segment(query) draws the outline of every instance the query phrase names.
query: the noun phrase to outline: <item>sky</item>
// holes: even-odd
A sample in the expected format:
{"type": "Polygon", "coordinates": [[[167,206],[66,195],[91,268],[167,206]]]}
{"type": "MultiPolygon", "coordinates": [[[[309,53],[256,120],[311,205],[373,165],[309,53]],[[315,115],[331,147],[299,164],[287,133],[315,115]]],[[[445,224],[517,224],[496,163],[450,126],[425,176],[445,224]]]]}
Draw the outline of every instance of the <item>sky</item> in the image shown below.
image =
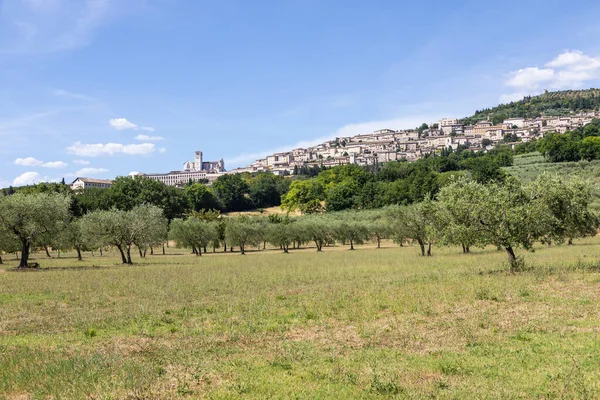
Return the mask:
{"type": "Polygon", "coordinates": [[[206,161],[224,158],[227,169],[246,165],[273,152],[308,146],[339,136],[370,132],[377,129],[405,129],[446,117],[465,117],[479,109],[549,90],[600,87],[600,3],[596,0],[411,1],[385,0],[277,0],[0,0],[0,187],[28,185],[43,181],[72,181],[76,176],[111,178],[133,172],[166,172],[180,169],[196,150],[202,150],[206,161]]]}

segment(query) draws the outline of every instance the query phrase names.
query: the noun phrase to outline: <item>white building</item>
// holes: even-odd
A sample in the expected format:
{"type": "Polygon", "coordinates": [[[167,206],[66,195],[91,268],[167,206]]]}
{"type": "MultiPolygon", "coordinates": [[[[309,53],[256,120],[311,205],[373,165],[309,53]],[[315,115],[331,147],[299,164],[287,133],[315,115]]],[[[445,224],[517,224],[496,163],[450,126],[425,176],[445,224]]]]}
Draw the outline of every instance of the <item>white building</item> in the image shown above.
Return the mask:
{"type": "Polygon", "coordinates": [[[110,188],[113,184],[113,180],[105,180],[92,178],[78,177],[70,184],[72,190],[83,190],[94,187],[95,188],[110,188]]]}
{"type": "Polygon", "coordinates": [[[163,183],[169,186],[182,186],[191,181],[195,182],[207,180],[209,184],[225,173],[224,163],[223,159],[216,161],[203,161],[203,156],[201,151],[195,151],[195,156],[194,161],[186,161],[183,165],[183,171],[172,171],[168,173],[138,173],[137,176],[143,176],[163,183]]]}

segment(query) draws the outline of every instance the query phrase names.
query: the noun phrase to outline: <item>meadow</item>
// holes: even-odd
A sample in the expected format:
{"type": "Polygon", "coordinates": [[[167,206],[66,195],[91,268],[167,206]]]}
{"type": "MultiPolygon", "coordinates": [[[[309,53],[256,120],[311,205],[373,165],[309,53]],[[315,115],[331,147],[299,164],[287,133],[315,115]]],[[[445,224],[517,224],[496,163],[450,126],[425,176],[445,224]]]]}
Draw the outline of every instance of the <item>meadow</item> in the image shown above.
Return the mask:
{"type": "Polygon", "coordinates": [[[532,254],[521,251],[530,269],[514,274],[508,272],[505,253],[494,248],[476,249],[466,256],[457,248],[434,248],[434,257],[419,257],[418,247],[386,244],[380,250],[371,245],[357,246],[356,252],[342,246],[328,247],[318,254],[315,249],[250,251],[244,257],[236,253],[193,255],[187,250],[169,248],[167,254],[137,259],[134,266],[121,265],[117,253],[93,257],[87,252],[79,263],[73,253],[47,259],[41,252],[32,256],[44,262],[42,270],[17,272],[12,269],[18,262],[8,255],[0,270],[0,399],[33,399],[304,398],[309,399],[370,398],[600,398],[600,238],[577,240],[573,246],[537,246],[532,254]]]}

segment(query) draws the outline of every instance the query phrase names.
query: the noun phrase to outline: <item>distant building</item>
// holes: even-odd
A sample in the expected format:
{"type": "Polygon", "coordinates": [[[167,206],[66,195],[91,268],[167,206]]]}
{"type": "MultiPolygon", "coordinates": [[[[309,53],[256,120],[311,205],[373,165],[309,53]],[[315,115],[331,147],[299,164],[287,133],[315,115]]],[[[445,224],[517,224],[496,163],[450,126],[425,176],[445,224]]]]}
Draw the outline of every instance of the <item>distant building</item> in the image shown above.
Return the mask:
{"type": "Polygon", "coordinates": [[[183,171],[173,171],[166,173],[138,173],[137,176],[143,176],[163,183],[169,186],[182,186],[191,181],[195,182],[207,180],[209,184],[225,173],[225,169],[224,160],[214,161],[203,161],[203,153],[200,151],[195,151],[194,161],[187,161],[183,163],[183,171]]]}
{"type": "Polygon", "coordinates": [[[113,184],[113,180],[105,180],[92,178],[78,177],[70,185],[72,190],[83,190],[94,187],[97,188],[110,188],[113,184]]]}
{"type": "Polygon", "coordinates": [[[200,151],[195,151],[195,156],[194,161],[186,161],[184,164],[184,171],[195,171],[218,172],[225,172],[224,160],[222,159],[218,161],[203,161],[203,153],[200,151]]]}

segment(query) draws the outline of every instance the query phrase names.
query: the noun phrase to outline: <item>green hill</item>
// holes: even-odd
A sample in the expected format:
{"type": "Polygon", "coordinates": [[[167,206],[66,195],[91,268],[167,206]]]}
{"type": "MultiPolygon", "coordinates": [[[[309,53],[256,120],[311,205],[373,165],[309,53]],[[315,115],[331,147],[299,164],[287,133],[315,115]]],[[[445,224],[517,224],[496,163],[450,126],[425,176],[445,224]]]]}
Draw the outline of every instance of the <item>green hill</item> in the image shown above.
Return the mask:
{"type": "Polygon", "coordinates": [[[600,89],[592,89],[582,90],[567,90],[563,91],[549,92],[536,96],[528,96],[518,101],[505,104],[501,104],[496,107],[478,110],[472,116],[464,118],[462,122],[467,125],[489,118],[495,123],[501,123],[504,119],[516,117],[536,118],[544,115],[551,116],[567,115],[576,112],[583,111],[596,110],[600,108],[600,89]]]}

